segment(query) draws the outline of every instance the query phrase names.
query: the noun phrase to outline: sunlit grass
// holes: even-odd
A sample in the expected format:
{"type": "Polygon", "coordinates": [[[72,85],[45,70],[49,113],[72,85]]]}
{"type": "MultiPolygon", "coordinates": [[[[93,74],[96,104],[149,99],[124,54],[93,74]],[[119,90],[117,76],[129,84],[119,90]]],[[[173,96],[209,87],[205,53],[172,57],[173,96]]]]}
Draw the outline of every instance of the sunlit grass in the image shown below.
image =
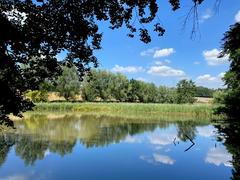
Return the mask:
{"type": "Polygon", "coordinates": [[[94,114],[103,115],[108,115],[121,117],[136,118],[148,118],[152,119],[156,118],[158,119],[161,117],[176,117],[172,119],[176,119],[206,118],[207,119],[217,118],[219,117],[213,114],[213,110],[214,106],[210,104],[154,104],[132,103],[72,103],[63,102],[59,103],[37,103],[34,108],[34,112],[41,112],[68,113],[94,114]]]}

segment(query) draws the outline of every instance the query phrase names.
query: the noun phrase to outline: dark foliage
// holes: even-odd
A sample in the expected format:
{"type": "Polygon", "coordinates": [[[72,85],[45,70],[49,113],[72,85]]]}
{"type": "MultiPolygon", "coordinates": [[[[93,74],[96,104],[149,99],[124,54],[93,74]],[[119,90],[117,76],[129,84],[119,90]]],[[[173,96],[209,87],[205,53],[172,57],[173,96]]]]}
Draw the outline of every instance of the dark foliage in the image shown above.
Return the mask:
{"type": "Polygon", "coordinates": [[[223,41],[224,41],[222,55],[229,54],[230,68],[226,73],[224,77],[224,80],[227,87],[226,92],[224,96],[223,101],[224,106],[222,106],[218,109],[218,113],[223,113],[227,115],[229,119],[235,119],[239,120],[240,116],[240,63],[240,23],[237,23],[230,27],[230,30],[225,33],[223,41]]]}
{"type": "Polygon", "coordinates": [[[240,178],[240,145],[239,141],[240,135],[240,123],[236,121],[234,122],[225,121],[225,122],[218,123],[218,124],[214,126],[217,128],[220,135],[219,137],[219,141],[223,141],[227,149],[232,155],[232,162],[231,162],[233,166],[231,179],[235,180],[239,180],[240,178]]]}
{"type": "Polygon", "coordinates": [[[212,89],[210,89],[206,87],[201,86],[197,86],[196,89],[196,91],[195,96],[198,97],[213,97],[214,90],[212,89]]]}

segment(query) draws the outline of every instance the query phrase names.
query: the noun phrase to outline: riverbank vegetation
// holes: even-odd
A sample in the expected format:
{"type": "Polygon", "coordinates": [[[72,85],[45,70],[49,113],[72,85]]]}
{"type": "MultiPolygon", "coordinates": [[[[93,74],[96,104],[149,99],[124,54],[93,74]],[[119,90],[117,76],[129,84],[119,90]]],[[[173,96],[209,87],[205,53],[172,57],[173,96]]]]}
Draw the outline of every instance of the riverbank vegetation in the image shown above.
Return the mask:
{"type": "Polygon", "coordinates": [[[38,91],[26,91],[25,96],[34,102],[44,102],[49,101],[47,95],[54,92],[54,93],[59,95],[59,100],[66,101],[80,101],[93,102],[97,101],[104,102],[130,102],[153,103],[172,103],[170,104],[192,103],[196,101],[195,97],[212,97],[214,90],[202,87],[197,87],[193,81],[189,80],[183,80],[179,81],[176,87],[157,86],[153,83],[151,83],[133,79],[129,79],[122,74],[118,73],[113,73],[108,71],[102,70],[92,70],[90,74],[84,76],[83,81],[81,82],[75,79],[78,77],[77,70],[73,67],[71,68],[63,67],[63,74],[57,78],[56,83],[47,81],[41,86],[42,88],[38,91]]]}
{"type": "Polygon", "coordinates": [[[151,103],[147,104],[143,103],[77,103],[64,102],[60,103],[36,103],[36,105],[33,112],[28,112],[23,115],[30,114],[39,114],[45,113],[54,114],[58,113],[63,114],[73,113],[78,114],[84,114],[101,115],[112,116],[122,118],[128,118],[156,120],[168,120],[173,121],[180,120],[203,119],[207,120],[220,118],[218,116],[213,114],[214,106],[209,104],[196,104],[192,105],[188,104],[181,105],[177,104],[155,104],[151,103]]]}

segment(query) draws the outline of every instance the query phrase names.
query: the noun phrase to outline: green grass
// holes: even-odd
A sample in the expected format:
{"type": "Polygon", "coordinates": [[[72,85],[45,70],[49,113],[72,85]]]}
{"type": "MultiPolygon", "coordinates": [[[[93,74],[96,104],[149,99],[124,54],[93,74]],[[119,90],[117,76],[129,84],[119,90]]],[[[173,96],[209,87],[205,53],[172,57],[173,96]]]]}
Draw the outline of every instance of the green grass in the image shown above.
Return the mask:
{"type": "Polygon", "coordinates": [[[60,103],[37,103],[34,109],[34,113],[45,113],[49,112],[54,113],[72,113],[89,114],[93,114],[115,116],[133,118],[143,118],[158,119],[161,117],[176,117],[172,119],[194,119],[198,118],[205,119],[215,119],[219,117],[213,114],[213,110],[214,106],[210,104],[153,104],[131,103],[72,103],[62,102],[60,103]]]}

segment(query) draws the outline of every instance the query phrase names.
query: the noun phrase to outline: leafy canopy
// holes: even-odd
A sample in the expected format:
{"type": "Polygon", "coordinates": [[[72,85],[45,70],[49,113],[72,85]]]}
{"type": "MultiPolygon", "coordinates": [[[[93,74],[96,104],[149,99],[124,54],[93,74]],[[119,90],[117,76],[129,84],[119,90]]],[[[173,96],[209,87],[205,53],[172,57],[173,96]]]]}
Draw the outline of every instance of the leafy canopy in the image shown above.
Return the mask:
{"type": "Polygon", "coordinates": [[[194,96],[195,96],[196,91],[196,87],[193,81],[192,80],[188,80],[190,81],[184,79],[184,80],[179,81],[177,85],[177,102],[180,103],[193,103],[195,100],[194,96]]]}
{"type": "Polygon", "coordinates": [[[235,119],[239,120],[240,116],[240,63],[240,23],[237,23],[230,27],[230,30],[225,33],[223,41],[223,50],[222,55],[229,54],[230,68],[226,73],[223,78],[227,87],[226,91],[223,95],[223,101],[222,99],[223,106],[218,108],[218,113],[222,113],[227,115],[229,119],[235,119]]]}
{"type": "Polygon", "coordinates": [[[74,100],[76,95],[80,93],[80,83],[77,69],[74,66],[70,68],[65,66],[61,69],[63,69],[62,75],[58,77],[57,82],[57,89],[60,93],[61,96],[65,96],[63,97],[67,100],[74,100]]]}

